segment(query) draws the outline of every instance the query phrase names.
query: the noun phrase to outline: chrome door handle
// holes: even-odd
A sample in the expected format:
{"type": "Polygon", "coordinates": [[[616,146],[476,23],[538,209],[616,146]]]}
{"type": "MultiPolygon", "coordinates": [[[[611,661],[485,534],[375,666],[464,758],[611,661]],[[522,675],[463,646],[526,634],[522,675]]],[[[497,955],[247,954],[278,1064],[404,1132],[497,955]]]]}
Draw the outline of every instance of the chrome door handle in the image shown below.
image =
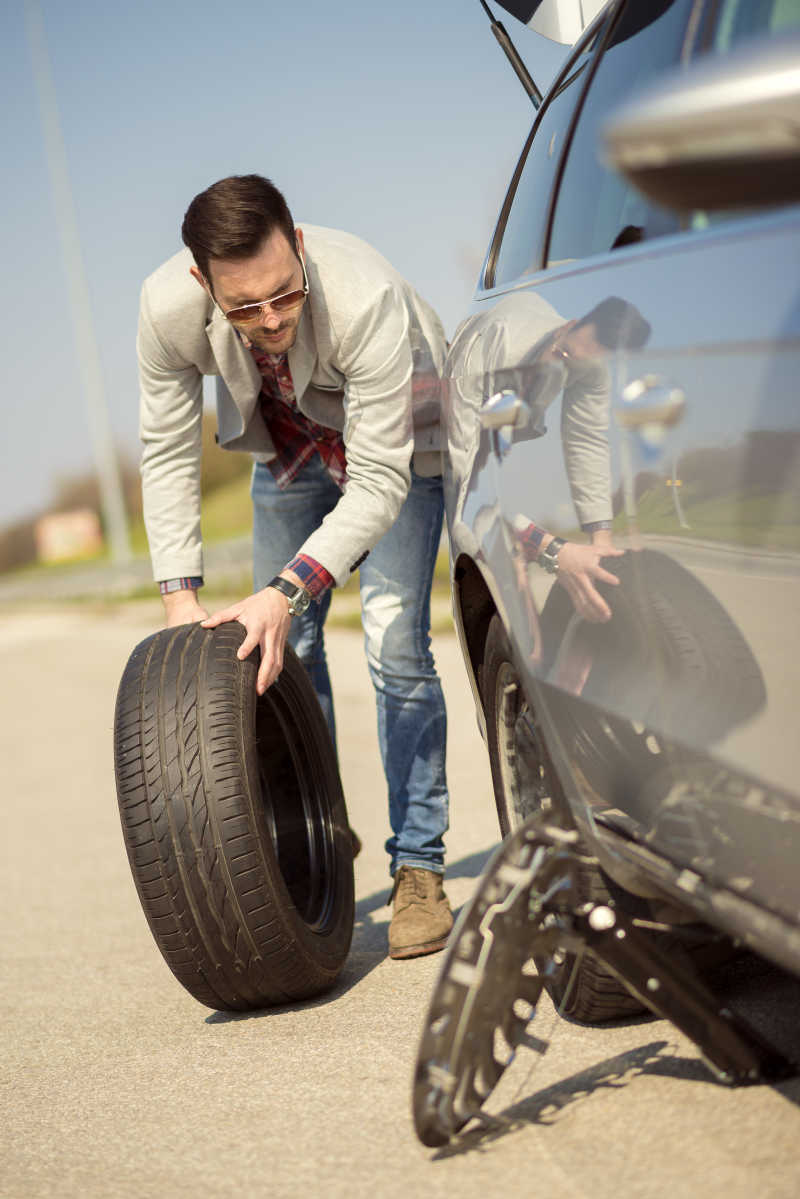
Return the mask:
{"type": "Polygon", "coordinates": [[[620,401],[614,406],[617,424],[626,429],[639,429],[645,427],[658,427],[662,429],[674,426],[684,417],[686,405],[685,395],[681,388],[670,383],[659,375],[645,375],[628,383],[622,391],[620,401]]]}
{"type": "Polygon", "coordinates": [[[482,427],[491,430],[497,430],[507,427],[517,427],[524,424],[530,419],[531,413],[529,405],[512,390],[502,390],[484,401],[479,411],[479,420],[482,427]]]}

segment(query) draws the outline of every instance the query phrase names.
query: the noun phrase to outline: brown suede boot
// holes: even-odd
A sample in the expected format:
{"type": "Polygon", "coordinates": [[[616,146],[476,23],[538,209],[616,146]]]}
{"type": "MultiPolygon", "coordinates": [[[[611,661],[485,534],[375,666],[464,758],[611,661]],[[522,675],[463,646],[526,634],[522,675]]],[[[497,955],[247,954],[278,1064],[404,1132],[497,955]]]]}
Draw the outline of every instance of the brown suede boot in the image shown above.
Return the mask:
{"type": "Polygon", "coordinates": [[[442,875],[426,869],[401,865],[394,877],[394,887],[390,901],[393,905],[393,915],[389,929],[389,957],[396,959],[408,958],[436,952],[444,948],[453,924],[453,918],[449,903],[443,889],[442,875]]]}

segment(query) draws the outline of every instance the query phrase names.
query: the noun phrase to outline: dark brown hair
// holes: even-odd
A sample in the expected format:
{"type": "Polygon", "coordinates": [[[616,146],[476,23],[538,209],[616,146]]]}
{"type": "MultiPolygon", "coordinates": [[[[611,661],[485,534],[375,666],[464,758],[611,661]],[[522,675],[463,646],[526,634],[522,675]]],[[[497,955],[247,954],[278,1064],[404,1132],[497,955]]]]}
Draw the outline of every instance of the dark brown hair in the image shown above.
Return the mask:
{"type": "Polygon", "coordinates": [[[651,334],[651,326],[634,305],[618,297],[608,297],[597,305],[585,316],[576,322],[575,329],[590,323],[595,326],[595,335],[598,342],[609,350],[625,349],[630,350],[638,350],[644,346],[651,334]]]}
{"type": "Polygon", "coordinates": [[[291,246],[295,245],[294,222],[283,195],[270,180],[258,175],[229,176],[213,184],[193,199],[185,214],[181,230],[183,242],[190,250],[201,273],[210,283],[209,258],[242,259],[255,255],[265,240],[277,229],[284,233],[291,246]]]}

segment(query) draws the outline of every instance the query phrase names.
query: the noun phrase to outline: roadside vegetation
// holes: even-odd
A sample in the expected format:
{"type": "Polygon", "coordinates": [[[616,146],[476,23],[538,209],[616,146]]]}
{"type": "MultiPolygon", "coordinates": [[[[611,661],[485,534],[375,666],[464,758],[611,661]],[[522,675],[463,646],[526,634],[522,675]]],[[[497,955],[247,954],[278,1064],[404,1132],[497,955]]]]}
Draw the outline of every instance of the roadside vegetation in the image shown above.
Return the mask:
{"type": "MultiPolygon", "coordinates": [[[[221,451],[215,441],[216,422],[212,413],[203,414],[202,525],[204,542],[209,546],[237,539],[250,538],[252,514],[249,492],[252,460],[246,455],[221,451]]],[[[30,580],[40,602],[47,602],[48,579],[57,593],[59,581],[93,566],[99,569],[108,565],[108,552],[76,560],[49,564],[37,562],[34,530],[37,520],[46,513],[41,512],[0,530],[0,579],[30,580]]],[[[240,566],[233,565],[218,573],[211,572],[201,594],[206,606],[216,610],[247,595],[252,587],[249,555],[245,552],[240,566]]],[[[153,583],[146,581],[111,595],[99,595],[97,587],[87,586],[86,594],[59,599],[58,603],[82,604],[107,612],[123,605],[152,605],[157,620],[161,608],[153,583]]],[[[147,542],[142,516],[138,466],[123,456],[120,463],[132,551],[137,559],[147,560],[147,542]]],[[[85,507],[101,514],[100,496],[96,478],[89,474],[60,479],[55,482],[53,503],[45,510],[49,514],[85,507]]],[[[452,631],[447,554],[444,545],[437,560],[432,597],[432,625],[434,633],[452,631]]],[[[335,591],[329,621],[332,626],[360,628],[357,575],[347,585],[335,591]]]]}

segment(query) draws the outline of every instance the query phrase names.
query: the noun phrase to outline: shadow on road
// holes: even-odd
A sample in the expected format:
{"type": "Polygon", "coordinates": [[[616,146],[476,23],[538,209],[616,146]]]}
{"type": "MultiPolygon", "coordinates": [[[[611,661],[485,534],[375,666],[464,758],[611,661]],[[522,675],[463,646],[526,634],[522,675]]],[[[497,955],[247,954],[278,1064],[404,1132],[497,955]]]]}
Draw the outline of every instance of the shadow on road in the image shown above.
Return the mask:
{"type": "Polygon", "coordinates": [[[531,1125],[547,1126],[555,1124],[564,1110],[577,1102],[586,1101],[597,1092],[626,1087],[643,1074],[652,1074],[698,1082],[714,1082],[711,1074],[700,1060],[677,1057],[672,1054],[669,1041],[657,1040],[613,1057],[551,1085],[511,1106],[499,1115],[481,1115],[479,1126],[462,1132],[447,1145],[432,1155],[432,1161],[441,1160],[482,1149],[489,1144],[531,1125]]]}
{"type": "MultiPolygon", "coordinates": [[[[585,1102],[599,1092],[624,1088],[634,1083],[640,1077],[649,1075],[714,1086],[723,1086],[700,1059],[678,1056],[668,1041],[658,1040],[615,1056],[560,1081],[514,1104],[498,1115],[481,1115],[478,1126],[473,1125],[452,1139],[450,1143],[432,1155],[432,1161],[442,1160],[480,1150],[508,1135],[533,1125],[547,1127],[557,1123],[565,1109],[579,1102],[585,1102]]],[[[800,1079],[796,1078],[771,1087],[775,1092],[791,1103],[800,1106],[800,1079]]]]}
{"type": "MultiPolygon", "coordinates": [[[[483,1115],[432,1157],[437,1160],[481,1150],[488,1144],[531,1125],[546,1126],[555,1124],[567,1107],[590,1099],[595,1093],[629,1086],[642,1076],[656,1076],[726,1088],[699,1057],[683,1057],[676,1054],[674,1042],[655,1040],[636,1048],[607,1059],[529,1096],[496,1115],[483,1115]]],[[[742,953],[733,960],[720,965],[706,975],[706,982],[713,981],[713,989],[766,1040],[795,1062],[800,1061],[800,1031],[796,1017],[800,996],[800,981],[754,954],[742,953]]],[[[791,1104],[800,1107],[800,1077],[795,1076],[777,1083],[761,1083],[791,1104]]],[[[640,1024],[644,1027],[657,1017],[645,1015],[634,1019],[615,1022],[618,1026],[640,1024]]],[[[534,1047],[540,1052],[557,1052],[557,1048],[540,1041],[534,1047]]],[[[534,1064],[530,1077],[536,1077],[534,1064]]]]}
{"type": "MultiPolygon", "coordinates": [[[[309,1000],[247,1012],[214,1012],[206,1018],[206,1023],[217,1024],[269,1017],[274,1013],[306,1010],[336,1001],[359,983],[387,957],[387,934],[385,921],[373,922],[372,914],[388,906],[391,890],[388,880],[386,887],[358,900],[355,906],[355,921],[352,945],[346,964],[335,986],[327,993],[309,1000]]],[[[494,847],[471,854],[447,864],[448,878],[479,878],[494,847]]]]}

